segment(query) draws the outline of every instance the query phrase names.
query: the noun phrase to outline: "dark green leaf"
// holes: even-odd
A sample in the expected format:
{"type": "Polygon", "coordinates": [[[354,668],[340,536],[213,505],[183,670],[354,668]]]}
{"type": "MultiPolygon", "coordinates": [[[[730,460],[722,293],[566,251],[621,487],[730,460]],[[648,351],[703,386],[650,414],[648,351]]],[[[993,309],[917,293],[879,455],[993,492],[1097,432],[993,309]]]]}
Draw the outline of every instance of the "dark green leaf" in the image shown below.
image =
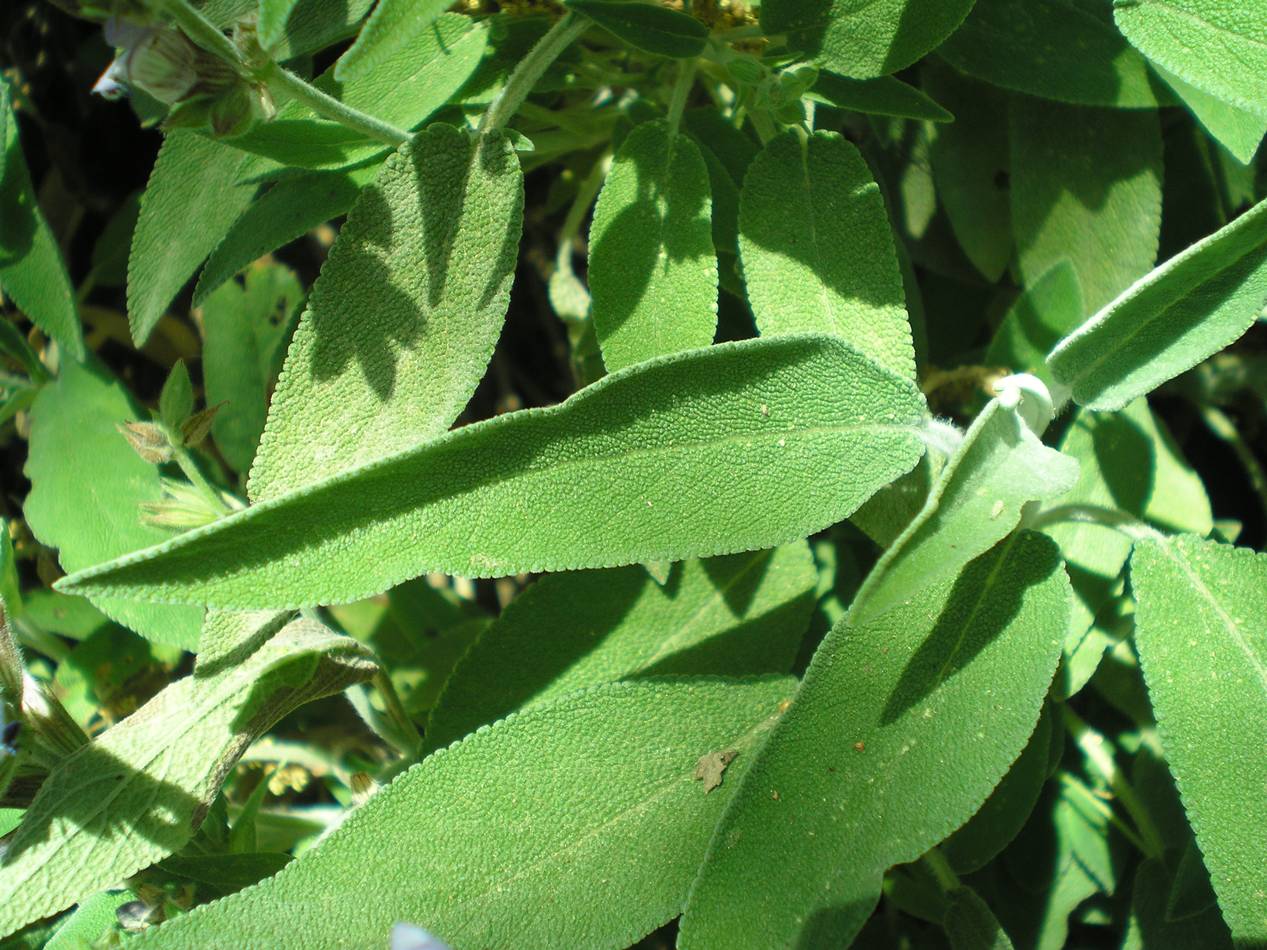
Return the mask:
{"type": "Polygon", "coordinates": [[[564,0],[567,6],[589,18],[633,47],[648,53],[678,58],[696,57],[703,52],[709,32],[705,25],[689,15],[657,5],[623,0],[564,0]]]}

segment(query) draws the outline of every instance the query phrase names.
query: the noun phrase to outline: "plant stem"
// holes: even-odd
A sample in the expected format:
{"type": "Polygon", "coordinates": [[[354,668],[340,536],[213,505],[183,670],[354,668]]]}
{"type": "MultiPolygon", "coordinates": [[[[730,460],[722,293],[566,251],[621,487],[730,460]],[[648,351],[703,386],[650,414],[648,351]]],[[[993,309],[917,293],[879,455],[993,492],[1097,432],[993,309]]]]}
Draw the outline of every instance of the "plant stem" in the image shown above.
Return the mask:
{"type": "Polygon", "coordinates": [[[393,146],[398,146],[409,139],[409,133],[349,106],[329,95],[275,63],[270,63],[265,67],[262,77],[273,91],[282,93],[302,103],[319,115],[336,122],[371,139],[393,146]]]}
{"type": "Polygon", "coordinates": [[[1245,471],[1251,486],[1264,513],[1267,514],[1267,475],[1258,459],[1243,438],[1233,422],[1224,412],[1213,406],[1202,406],[1201,411],[1202,419],[1213,434],[1230,446],[1245,471]]]}
{"type": "Polygon", "coordinates": [[[948,894],[960,886],[959,879],[946,858],[937,847],[935,847],[923,855],[923,861],[933,874],[943,892],[948,894]]]}
{"type": "Polygon", "coordinates": [[[679,66],[676,80],[670,97],[668,109],[668,120],[670,128],[670,135],[676,135],[681,121],[690,92],[694,84],[697,63],[693,60],[684,60],[679,66]]]}
{"type": "Polygon", "coordinates": [[[517,111],[551,63],[588,29],[589,21],[569,11],[554,25],[517,65],[504,86],[482,117],[479,126],[479,132],[486,133],[502,129],[517,111]]]}
{"type": "Polygon", "coordinates": [[[1050,525],[1064,522],[1089,523],[1115,529],[1133,540],[1156,539],[1164,538],[1163,534],[1135,517],[1115,509],[1085,504],[1068,504],[1045,509],[1026,522],[1025,527],[1034,530],[1041,530],[1050,525]]]}
{"type": "Polygon", "coordinates": [[[203,475],[188,450],[177,443],[175,433],[170,437],[173,451],[173,459],[196,489],[211,503],[215,510],[227,514],[231,512],[231,508],[226,504],[218,492],[203,475]]]}

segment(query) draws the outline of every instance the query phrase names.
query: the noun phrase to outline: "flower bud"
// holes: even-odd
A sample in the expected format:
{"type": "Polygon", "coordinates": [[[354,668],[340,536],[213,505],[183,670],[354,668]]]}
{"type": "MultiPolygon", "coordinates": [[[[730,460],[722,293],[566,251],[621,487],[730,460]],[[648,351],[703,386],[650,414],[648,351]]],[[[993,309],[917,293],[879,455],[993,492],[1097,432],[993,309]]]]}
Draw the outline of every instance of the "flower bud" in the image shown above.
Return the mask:
{"type": "Polygon", "coordinates": [[[150,463],[161,464],[170,461],[173,456],[173,450],[162,427],[152,423],[140,422],[125,422],[115,427],[141,458],[150,463]]]}

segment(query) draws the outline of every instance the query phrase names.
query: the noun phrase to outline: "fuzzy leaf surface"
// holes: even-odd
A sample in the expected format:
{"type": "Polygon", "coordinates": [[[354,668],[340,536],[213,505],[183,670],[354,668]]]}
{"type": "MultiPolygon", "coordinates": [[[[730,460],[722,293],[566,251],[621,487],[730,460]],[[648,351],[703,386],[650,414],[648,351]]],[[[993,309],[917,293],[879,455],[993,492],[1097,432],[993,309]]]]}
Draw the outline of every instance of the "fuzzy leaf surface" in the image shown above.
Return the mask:
{"type": "Polygon", "coordinates": [[[1138,542],[1131,559],[1131,582],[1137,606],[1135,640],[1166,757],[1203,856],[1224,918],[1236,942],[1251,947],[1267,940],[1267,863],[1267,798],[1261,792],[1267,780],[1267,555],[1185,534],[1176,538],[1138,542]]]}
{"type": "Polygon", "coordinates": [[[334,79],[345,81],[380,67],[383,63],[415,41],[419,34],[431,27],[452,4],[441,0],[380,0],[359,33],[355,42],[335,65],[334,79]]]}
{"type": "Polygon", "coordinates": [[[653,357],[712,344],[717,324],[717,264],[712,235],[710,179],[705,160],[693,140],[672,131],[666,121],[653,121],[636,126],[621,146],[599,196],[590,233],[589,275],[593,319],[606,367],[613,371],[653,357]]]}
{"type": "Polygon", "coordinates": [[[1068,336],[1052,352],[1047,360],[1056,378],[1072,388],[1074,400],[1092,409],[1115,409],[1148,392],[1235,341],[1249,329],[1267,304],[1267,204],[1265,200],[1214,234],[1193,245],[1146,275],[1068,336]]]}
{"type": "Polygon", "coordinates": [[[504,135],[475,138],[438,123],[423,131],[388,160],[375,182],[361,193],[316,283],[289,350],[250,477],[249,492],[255,501],[272,498],[406,449],[445,431],[464,407],[486,369],[506,313],[522,224],[523,186],[518,160],[504,135]]]}
{"type": "Polygon", "coordinates": [[[674,679],[659,682],[602,686],[508,718],[426,759],[372,798],[323,842],[263,884],[199,909],[145,934],[137,948],[189,947],[209,942],[284,948],[339,946],[352,934],[384,945],[392,925],[401,919],[426,921],[426,929],[451,946],[502,948],[541,946],[625,947],[680,913],[713,827],[794,684],[783,677],[756,682],[674,679]],[[720,786],[708,795],[693,775],[700,757],[718,750],[737,750],[720,786]],[[365,888],[365,855],[374,854],[375,887],[365,888]],[[540,912],[543,905],[567,907],[566,916],[540,912]],[[400,848],[402,835],[415,844],[400,848]]]}
{"type": "Polygon", "coordinates": [[[675,674],[739,675],[788,672],[809,619],[817,576],[808,546],[800,541],[779,548],[705,560],[689,560],[673,567],[663,585],[653,581],[642,566],[549,575],[536,582],[507,608],[466,654],[446,684],[426,729],[426,745],[439,748],[513,711],[551,700],[573,690],[628,678],[675,674]]]}
{"type": "Polygon", "coordinates": [[[680,947],[845,946],[869,916],[880,895],[882,876],[890,866],[914,860],[973,815],[1006,772],[1034,729],[1058,656],[1066,620],[1067,586],[1055,545],[1043,537],[1023,532],[972,563],[956,580],[941,583],[870,623],[857,627],[847,615],[820,645],[793,704],[771,734],[718,827],[682,921],[680,947]]]}
{"type": "Polygon", "coordinates": [[[859,151],[837,133],[817,132],[805,144],[793,131],[771,140],[750,166],[743,184],[740,213],[740,248],[749,299],[762,335],[810,331],[836,334],[892,372],[914,377],[914,353],[903,285],[888,217],[880,191],[859,151]]]}
{"type": "Polygon", "coordinates": [[[474,576],[614,566],[767,548],[806,536],[846,517],[877,490],[912,468],[922,453],[923,398],[913,384],[882,369],[837,339],[809,334],[724,344],[648,362],[608,376],[553,408],[518,412],[466,427],[402,454],[251,508],[132,558],[60,581],[64,588],[246,609],[351,601],[431,570],[474,576]]]}
{"type": "Polygon", "coordinates": [[[954,115],[922,90],[890,76],[886,76],[863,80],[853,79],[823,70],[817,78],[812,91],[813,95],[840,108],[869,114],[946,123],[955,121],[954,115]]]}

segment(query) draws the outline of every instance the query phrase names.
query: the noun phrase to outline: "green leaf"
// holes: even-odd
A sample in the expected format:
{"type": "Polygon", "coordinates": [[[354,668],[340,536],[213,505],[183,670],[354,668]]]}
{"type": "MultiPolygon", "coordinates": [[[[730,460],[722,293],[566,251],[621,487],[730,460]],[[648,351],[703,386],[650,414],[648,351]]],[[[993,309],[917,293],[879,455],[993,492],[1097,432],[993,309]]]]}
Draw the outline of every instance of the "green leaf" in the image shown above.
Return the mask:
{"type": "Polygon", "coordinates": [[[1137,606],[1135,639],[1165,753],[1209,872],[1223,915],[1235,941],[1248,945],[1267,940],[1267,865],[1261,860],[1267,849],[1267,799],[1251,791],[1267,787],[1267,760],[1257,746],[1267,731],[1267,555],[1186,535],[1137,543],[1131,559],[1131,582],[1137,606]]]}
{"type": "Polygon", "coordinates": [[[148,933],[137,943],[146,950],[226,942],[238,946],[288,947],[337,945],[353,934],[366,943],[384,943],[397,920],[424,921],[428,930],[453,946],[628,946],[679,913],[716,821],[793,684],[784,678],[752,683],[680,679],[660,683],[605,685],[509,718],[433,755],[373,797],[331,835],[272,879],[245,893],[201,907],[148,933]],[[693,776],[700,759],[720,749],[738,751],[718,788],[708,794],[693,776]],[[542,913],[543,906],[566,908],[566,913],[542,913]]]}
{"type": "Polygon", "coordinates": [[[711,204],[709,174],[700,150],[690,138],[676,134],[664,120],[637,125],[621,146],[599,196],[590,233],[589,282],[592,295],[592,314],[606,367],[613,371],[654,357],[712,344],[717,324],[717,264],[711,229],[711,204]]]}
{"type": "Polygon", "coordinates": [[[889,74],[908,66],[935,48],[958,27],[973,6],[974,0],[866,0],[764,0],[760,8],[760,21],[763,32],[768,36],[787,33],[790,46],[807,53],[815,63],[840,75],[862,79],[889,74]]]}
{"type": "Polygon", "coordinates": [[[1244,166],[1251,163],[1267,131],[1267,115],[1261,115],[1238,108],[1193,86],[1161,67],[1154,65],[1154,69],[1174,91],[1210,134],[1217,140],[1244,166]]]}
{"type": "Polygon", "coordinates": [[[952,950],[1012,950],[1013,944],[986,903],[970,888],[962,886],[953,889],[948,895],[944,926],[952,950]]]}
{"type": "Polygon", "coordinates": [[[573,690],[628,678],[673,674],[737,675],[789,671],[808,622],[817,577],[807,544],[798,542],[781,548],[701,561],[691,559],[673,568],[664,586],[652,581],[641,566],[602,571],[572,572],[543,577],[517,598],[467,653],[446,685],[426,729],[427,748],[441,747],[514,711],[547,702],[573,690]]]}
{"type": "Polygon", "coordinates": [[[124,593],[235,608],[275,607],[354,600],[429,571],[481,576],[611,566],[755,550],[798,539],[845,518],[871,494],[912,467],[922,453],[923,398],[913,384],[881,369],[833,337],[792,336],[719,345],[653,361],[606,377],[554,408],[518,412],[466,427],[407,452],[239,513],[132,558],[58,582],[66,591],[124,593]]]}
{"type": "Polygon", "coordinates": [[[702,22],[687,14],[659,6],[623,0],[564,0],[567,7],[584,15],[631,46],[648,53],[678,58],[690,58],[702,54],[708,39],[709,30],[702,22]]]}
{"type": "Polygon", "coordinates": [[[1260,0],[1227,3],[1220,0],[1119,0],[1114,5],[1114,20],[1123,34],[1151,60],[1210,95],[1267,118],[1267,104],[1262,93],[1261,76],[1267,73],[1267,6],[1260,0]]]}
{"type": "Polygon", "coordinates": [[[202,305],[203,350],[202,357],[207,405],[220,407],[212,421],[212,435],[227,462],[238,472],[247,472],[265,427],[269,395],[282,360],[283,348],[293,326],[297,308],[304,292],[293,272],[279,265],[268,265],[247,271],[244,286],[230,281],[211,294],[202,305]]]}
{"type": "Polygon", "coordinates": [[[73,288],[56,239],[39,207],[28,169],[20,147],[18,122],[13,112],[8,79],[0,79],[0,143],[3,147],[3,156],[0,160],[0,289],[43,331],[62,346],[68,356],[81,361],[85,352],[73,288]]]}
{"type": "Polygon", "coordinates": [[[1236,340],[1252,326],[1267,302],[1267,201],[1259,204],[1216,233],[1196,243],[1145,276],[1062,341],[1049,356],[1048,362],[1057,379],[1071,388],[1074,400],[1092,409],[1116,409],[1183,372],[1236,340]]]}
{"type": "Polygon", "coordinates": [[[128,262],[127,306],[132,336],[138,346],[143,345],[176,295],[251,202],[257,185],[238,181],[243,156],[231,148],[190,131],[175,131],[165,137],[143,196],[128,262]]]}
{"type": "MultiPolygon", "coordinates": [[[[93,360],[84,365],[64,362],[57,380],[44,386],[30,411],[29,453],[25,469],[32,486],[24,504],[24,516],[32,532],[40,542],[56,549],[63,569],[70,571],[163,541],[170,533],[140,521],[139,504],[160,501],[162,494],[158,468],[141,460],[115,428],[120,422],[145,420],[149,414],[135,405],[121,385],[93,360]]],[[[195,645],[201,616],[198,610],[134,602],[111,597],[93,598],[94,604],[106,614],[153,641],[191,649],[195,645]]]]}
{"type": "Polygon", "coordinates": [[[1178,920],[1169,919],[1167,912],[1167,896],[1173,885],[1174,877],[1160,859],[1150,859],[1141,863],[1136,872],[1133,889],[1131,934],[1137,937],[1140,946],[1147,948],[1165,948],[1169,950],[1231,950],[1233,943],[1226,924],[1213,904],[1197,914],[1178,920]]]}
{"type": "MultiPolygon", "coordinates": [[[[683,116],[683,132],[690,136],[703,158],[708,170],[712,211],[712,230],[714,246],[719,255],[738,256],[740,189],[748,167],[760,147],[713,108],[688,109],[683,116]]],[[[734,266],[733,260],[728,262],[730,267],[734,266]]]]}
{"type": "Polygon", "coordinates": [[[373,664],[360,644],[303,619],[287,627],[245,661],[208,678],[188,677],[170,686],[134,714],[61,761],[41,787],[10,842],[0,872],[0,932],[9,933],[29,922],[51,914],[171,854],[193,836],[224,778],[251,742],[285,713],[310,700],[333,693],[372,674],[373,664]]]}
{"type": "MultiPolygon", "coordinates": [[[[285,30],[277,44],[271,51],[277,62],[292,60],[315,52],[352,35],[371,7],[373,0],[297,0],[285,21],[285,30]]],[[[202,13],[228,32],[239,21],[257,13],[260,0],[208,0],[199,5],[202,13]]]]}
{"type": "Polygon", "coordinates": [[[300,0],[259,0],[259,9],[257,21],[257,30],[260,43],[266,50],[274,47],[285,34],[288,19],[300,0]]]}
{"type": "Polygon", "coordinates": [[[1008,368],[1011,372],[1028,372],[1040,378],[1049,388],[1055,385],[1054,377],[1046,363],[1047,354],[1067,334],[1081,324],[1085,313],[1077,274],[1069,260],[1062,260],[1027,287],[1007,311],[986,352],[985,365],[1008,368]]]}
{"type": "Polygon", "coordinates": [[[467,403],[490,359],[506,313],[522,224],[523,192],[518,160],[504,135],[475,137],[438,123],[421,132],[388,160],[375,182],[361,193],[323,268],[290,347],[248,485],[253,499],[268,499],[408,449],[448,428],[467,403]]]}
{"type": "Polygon", "coordinates": [[[178,359],[171,369],[160,394],[159,403],[159,416],[165,426],[174,432],[179,432],[181,423],[193,412],[194,398],[191,380],[183,359],[178,359]]]}
{"type": "Polygon", "coordinates": [[[117,929],[117,911],[120,906],[133,899],[131,893],[126,890],[100,892],[80,902],[79,906],[62,922],[53,936],[44,946],[44,950],[83,950],[97,946],[102,939],[117,929]]]}
{"type": "Polygon", "coordinates": [[[859,625],[911,598],[926,587],[956,577],[964,565],[992,548],[1019,524],[1024,506],[1031,501],[1050,501],[1066,493],[1078,479],[1077,461],[1042,444],[1017,409],[1007,408],[997,399],[990,402],[974,422],[934,484],[923,508],[877,562],[852,607],[851,617],[859,625]]]}
{"type": "Polygon", "coordinates": [[[380,67],[398,53],[415,42],[421,33],[431,27],[452,4],[446,0],[379,0],[373,12],[361,30],[351,48],[341,56],[335,66],[334,75],[336,80],[345,81],[380,67]]]}
{"type": "Polygon", "coordinates": [[[1106,304],[1152,267],[1157,255],[1161,214],[1162,152],[1159,119],[1155,112],[1084,108],[1016,96],[1011,101],[1010,124],[1012,158],[1011,209],[1020,273],[1028,287],[1062,259],[1068,259],[1076,270],[1086,306],[1093,312],[1106,304]]]}
{"type": "Polygon", "coordinates": [[[975,813],[1019,753],[1035,726],[1058,656],[1066,620],[1067,585],[1055,545],[1043,537],[1023,532],[971,564],[955,581],[942,583],[866,625],[855,625],[848,615],[821,644],[791,707],[774,729],[719,825],[682,920],[679,943],[683,950],[699,947],[843,946],[858,932],[879,899],[883,873],[894,865],[916,859],[975,813]]]}
{"type": "Polygon", "coordinates": [[[362,188],[376,177],[382,165],[369,164],[346,172],[316,172],[295,175],[277,183],[245,211],[213,251],[200,276],[194,292],[194,306],[200,306],[222,285],[257,259],[274,251],[324,223],[347,213],[356,200],[362,188]]]}
{"type": "Polygon", "coordinates": [[[812,89],[813,97],[843,109],[869,114],[928,121],[940,123],[951,123],[956,117],[923,91],[891,76],[860,80],[838,75],[828,71],[821,71],[812,89]]]}
{"type": "Polygon", "coordinates": [[[925,87],[956,114],[954,123],[933,129],[928,153],[939,198],[953,232],[971,263],[988,281],[997,282],[1011,261],[1013,249],[1009,195],[1006,185],[1011,164],[1007,123],[998,120],[1008,109],[1008,96],[1003,92],[965,77],[933,60],[921,72],[925,87]]]}
{"type": "Polygon", "coordinates": [[[939,50],[939,54],[964,73],[1008,89],[1067,103],[1094,106],[1149,109],[1161,104],[1144,58],[1126,42],[1109,17],[1109,5],[1079,0],[1027,0],[1020,4],[1006,0],[978,0],[963,24],[939,50]]]}
{"type": "Polygon", "coordinates": [[[748,296],[762,335],[806,331],[836,334],[892,372],[914,378],[914,351],[904,303],[904,292],[888,216],[878,187],[858,150],[837,133],[816,132],[804,143],[795,131],[772,139],[750,166],[743,185],[740,215],[740,245],[748,296]]]}

